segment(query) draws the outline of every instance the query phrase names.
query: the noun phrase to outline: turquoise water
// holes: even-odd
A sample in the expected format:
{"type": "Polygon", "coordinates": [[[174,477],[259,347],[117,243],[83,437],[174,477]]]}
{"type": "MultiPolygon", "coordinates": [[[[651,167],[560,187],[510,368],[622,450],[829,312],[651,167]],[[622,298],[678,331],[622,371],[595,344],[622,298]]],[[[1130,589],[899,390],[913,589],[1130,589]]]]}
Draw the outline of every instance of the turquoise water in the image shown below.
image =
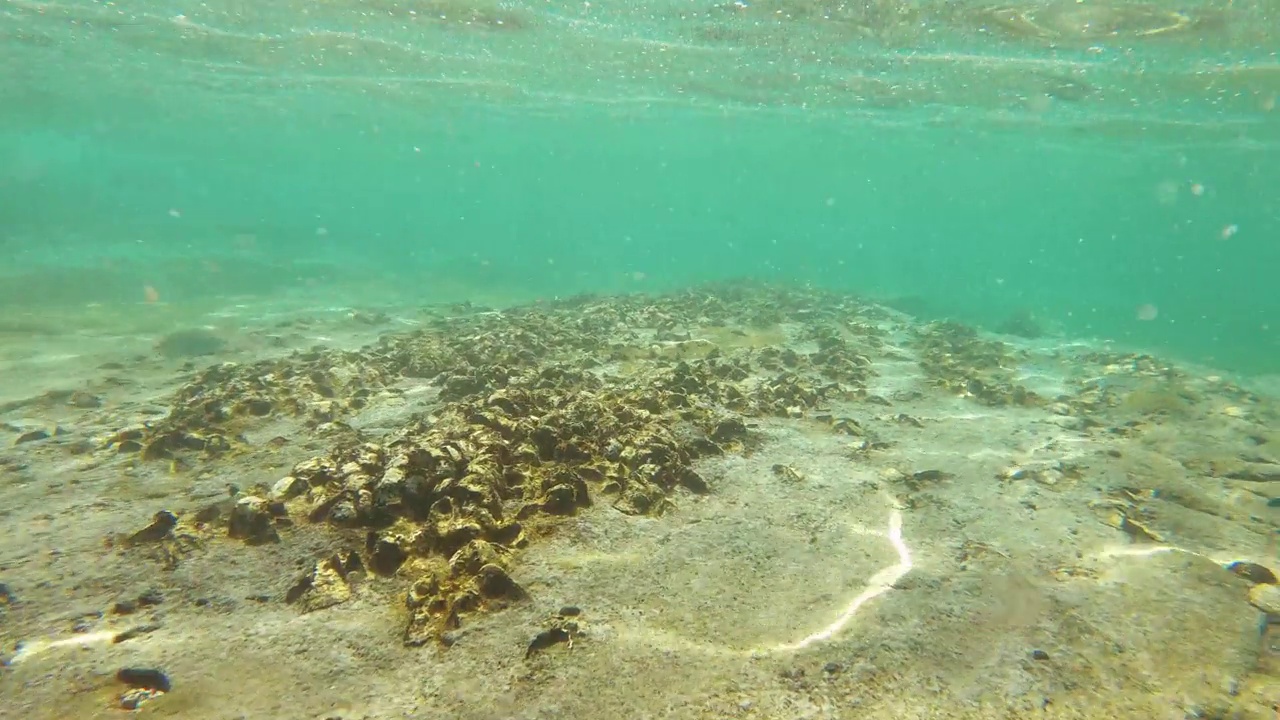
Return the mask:
{"type": "Polygon", "coordinates": [[[1279,705],[1280,513],[1280,122],[1280,1],[970,0],[659,0],[643,3],[541,0],[0,0],[0,698],[0,717],[116,718],[146,702],[145,717],[510,718],[1271,718],[1279,705]]]}
{"type": "MultiPolygon", "coordinates": [[[[759,4],[720,10],[683,3],[614,8],[506,3],[367,3],[264,7],[5,2],[5,114],[0,123],[0,244],[6,256],[2,297],[13,303],[129,302],[151,284],[167,302],[218,294],[265,294],[356,277],[406,297],[431,290],[525,299],[581,292],[659,291],[719,278],[744,276],[854,290],[928,316],[948,316],[994,328],[1017,312],[1071,336],[1108,338],[1250,373],[1280,372],[1275,276],[1280,267],[1276,90],[1280,84],[1261,6],[1192,9],[1204,26],[1160,40],[1081,30],[1110,16],[1050,20],[1072,43],[1047,42],[1004,30],[970,9],[903,4],[891,12],[841,3],[759,4]],[[1158,307],[1155,320],[1139,321],[1137,308],[1158,307]]],[[[1169,21],[1160,16],[1133,19],[1139,29],[1169,21]]]]}

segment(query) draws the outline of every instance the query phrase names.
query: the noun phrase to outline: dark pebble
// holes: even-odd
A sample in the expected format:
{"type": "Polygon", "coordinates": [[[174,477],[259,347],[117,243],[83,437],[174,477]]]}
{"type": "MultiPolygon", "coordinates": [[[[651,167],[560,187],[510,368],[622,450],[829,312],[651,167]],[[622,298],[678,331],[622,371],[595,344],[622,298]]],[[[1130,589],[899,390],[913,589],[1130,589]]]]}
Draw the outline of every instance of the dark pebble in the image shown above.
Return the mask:
{"type": "Polygon", "coordinates": [[[1036,660],[1044,661],[1049,659],[1048,653],[1040,649],[1036,649],[1031,652],[1031,657],[1036,660]]]}
{"type": "Polygon", "coordinates": [[[113,613],[119,615],[127,615],[136,612],[138,605],[133,601],[126,600],[115,603],[112,610],[113,613]]]}
{"type": "Polygon", "coordinates": [[[163,602],[163,595],[158,591],[153,589],[145,592],[138,597],[137,602],[140,607],[146,607],[158,605],[163,602]]]}
{"type": "Polygon", "coordinates": [[[1280,497],[1270,498],[1267,503],[1268,507],[1280,507],[1280,497]]]}
{"type": "Polygon", "coordinates": [[[1255,584],[1274,584],[1279,581],[1273,571],[1266,567],[1250,562],[1238,561],[1227,565],[1227,569],[1236,575],[1243,578],[1255,584]]]}
{"type": "Polygon", "coordinates": [[[581,609],[576,606],[569,605],[561,607],[558,614],[563,617],[575,617],[581,614],[581,609]]]}
{"type": "Polygon", "coordinates": [[[842,668],[841,664],[833,661],[826,663],[823,667],[823,671],[828,674],[834,674],[840,672],[842,668]]]}
{"type": "Polygon", "coordinates": [[[131,687],[169,692],[171,685],[168,676],[159,669],[147,668],[124,668],[117,672],[116,677],[118,681],[131,687]]]}
{"type": "Polygon", "coordinates": [[[161,626],[158,624],[148,624],[133,627],[117,634],[112,641],[115,644],[122,643],[148,633],[158,630],[161,626]]]}
{"type": "Polygon", "coordinates": [[[24,433],[19,436],[15,442],[15,444],[19,444],[46,439],[50,437],[49,433],[44,430],[33,430],[24,433]]]}

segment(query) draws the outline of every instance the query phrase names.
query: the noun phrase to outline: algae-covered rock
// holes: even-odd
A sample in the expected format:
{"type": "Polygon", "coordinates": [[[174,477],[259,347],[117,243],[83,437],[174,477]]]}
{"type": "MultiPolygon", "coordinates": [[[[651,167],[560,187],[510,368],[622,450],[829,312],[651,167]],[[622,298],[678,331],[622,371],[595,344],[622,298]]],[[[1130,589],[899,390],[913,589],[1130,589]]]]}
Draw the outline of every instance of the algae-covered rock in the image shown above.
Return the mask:
{"type": "Polygon", "coordinates": [[[182,359],[215,355],[224,350],[227,344],[225,340],[213,331],[203,328],[195,328],[175,331],[165,335],[157,342],[156,347],[157,352],[167,359],[182,359]]]}

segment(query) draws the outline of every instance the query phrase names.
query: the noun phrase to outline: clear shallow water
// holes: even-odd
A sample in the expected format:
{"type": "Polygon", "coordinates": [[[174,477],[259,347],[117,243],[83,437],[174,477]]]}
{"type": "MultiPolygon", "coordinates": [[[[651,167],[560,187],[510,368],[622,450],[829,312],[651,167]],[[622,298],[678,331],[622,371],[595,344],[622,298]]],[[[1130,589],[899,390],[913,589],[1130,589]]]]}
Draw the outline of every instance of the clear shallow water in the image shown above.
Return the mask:
{"type": "Polygon", "coordinates": [[[1111,338],[1253,373],[1276,373],[1280,215],[1275,194],[1280,82],[1271,5],[1211,4],[1166,9],[1113,3],[1020,5],[787,3],[597,5],[588,3],[392,2],[306,4],[42,3],[8,0],[0,6],[5,21],[0,138],[0,244],[7,258],[0,300],[21,304],[135,302],[150,285],[167,301],[221,294],[274,294],[299,284],[379,286],[390,293],[498,293],[515,299],[588,291],[658,290],[741,275],[856,290],[928,316],[951,316],[992,327],[1021,312],[1066,335],[1111,338]],[[1138,321],[1137,307],[1156,306],[1155,320],[1138,321]]]}
{"type": "MultiPolygon", "coordinates": [[[[1279,59],[1275,1],[1183,4],[914,2],[574,3],[416,1],[207,3],[0,0],[0,402],[5,409],[3,580],[22,600],[0,632],[0,654],[31,638],[85,637],[64,605],[107,608],[143,585],[165,585],[165,627],[150,639],[29,667],[21,702],[66,715],[119,714],[111,672],[127,663],[164,667],[182,688],[158,712],[222,713],[235,686],[250,716],[311,717],[383,692],[364,717],[426,717],[451,704],[477,716],[633,717],[702,702],[703,717],[801,717],[813,687],[847,695],[803,717],[845,717],[880,676],[883,717],[906,717],[894,698],[964,708],[988,690],[1018,718],[1084,701],[1140,708],[1094,711],[1101,717],[1210,717],[1220,694],[1270,717],[1276,677],[1244,586],[1229,586],[1221,566],[1231,559],[1272,561],[1276,407],[1215,376],[1280,376],[1279,59]],[[253,555],[219,539],[177,574],[102,547],[108,533],[137,532],[160,508],[185,513],[229,491],[270,494],[294,464],[358,447],[318,413],[335,394],[327,375],[386,374],[363,420],[433,445],[417,418],[440,409],[431,342],[459,342],[451,374],[514,352],[556,365],[542,340],[627,320],[588,339],[628,383],[670,316],[702,333],[688,351],[822,347],[824,311],[848,298],[723,285],[736,319],[781,313],[793,330],[717,326],[715,297],[540,308],[502,315],[426,303],[510,304],[580,293],[661,293],[736,277],[854,292],[923,318],[952,318],[1018,339],[1010,379],[1048,397],[1073,393],[1087,408],[1064,415],[973,404],[993,378],[963,375],[989,348],[950,367],[945,336],[923,357],[914,330],[896,326],[868,384],[884,403],[839,406],[886,440],[879,457],[858,456],[859,439],[804,418],[768,419],[763,451],[716,466],[707,503],[679,491],[679,511],[654,523],[615,513],[600,487],[582,536],[567,532],[512,562],[534,594],[450,650],[400,647],[406,591],[414,573],[374,581],[364,606],[305,616],[278,600],[345,530],[309,520],[253,555]],[[258,418],[233,457],[181,451],[164,462],[135,462],[125,428],[148,441],[158,419],[186,410],[206,392],[258,418]],[[556,606],[584,601],[592,627],[567,670],[529,686],[519,647],[556,606]],[[875,617],[811,658],[771,665],[720,644],[759,635],[787,653],[822,629],[865,583],[875,617]],[[177,328],[229,339],[225,354],[157,358],[155,343],[177,328]],[[428,333],[404,344],[413,378],[383,352],[327,353],[417,326],[428,333]],[[80,714],[60,703],[91,669],[103,681],[80,714]],[[210,589],[253,600],[224,616],[204,612],[210,589]],[[1089,353],[1106,342],[1157,352],[1162,360],[1089,353]],[[1122,562],[1109,553],[1142,540],[1169,544],[1122,562]],[[258,638],[227,656],[226,638],[258,638]],[[280,366],[253,363],[299,351],[280,366]]],[[[244,438],[207,417],[177,431],[244,438]]],[[[857,355],[836,355],[827,369],[860,368],[857,355]]],[[[288,513],[313,518],[309,494],[288,513]]],[[[846,350],[880,347],[873,332],[846,350]]],[[[834,319],[861,328],[860,309],[834,319]]],[[[675,334],[655,347],[684,353],[675,334]]]]}

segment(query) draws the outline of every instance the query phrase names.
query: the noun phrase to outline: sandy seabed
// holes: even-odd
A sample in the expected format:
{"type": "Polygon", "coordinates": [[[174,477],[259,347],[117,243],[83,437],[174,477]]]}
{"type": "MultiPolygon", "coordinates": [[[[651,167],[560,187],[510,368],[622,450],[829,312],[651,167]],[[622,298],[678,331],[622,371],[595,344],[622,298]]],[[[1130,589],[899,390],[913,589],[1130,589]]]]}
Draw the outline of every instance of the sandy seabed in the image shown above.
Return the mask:
{"type": "Polygon", "coordinates": [[[1208,370],[1091,343],[989,336],[953,324],[928,324],[853,297],[756,285],[723,285],[669,295],[584,298],[494,310],[462,304],[379,308],[233,306],[148,332],[9,333],[0,362],[0,656],[0,717],[28,718],[168,717],[197,718],[591,718],[1275,718],[1280,685],[1267,610],[1280,611],[1275,540],[1280,510],[1280,401],[1208,370]]]}

